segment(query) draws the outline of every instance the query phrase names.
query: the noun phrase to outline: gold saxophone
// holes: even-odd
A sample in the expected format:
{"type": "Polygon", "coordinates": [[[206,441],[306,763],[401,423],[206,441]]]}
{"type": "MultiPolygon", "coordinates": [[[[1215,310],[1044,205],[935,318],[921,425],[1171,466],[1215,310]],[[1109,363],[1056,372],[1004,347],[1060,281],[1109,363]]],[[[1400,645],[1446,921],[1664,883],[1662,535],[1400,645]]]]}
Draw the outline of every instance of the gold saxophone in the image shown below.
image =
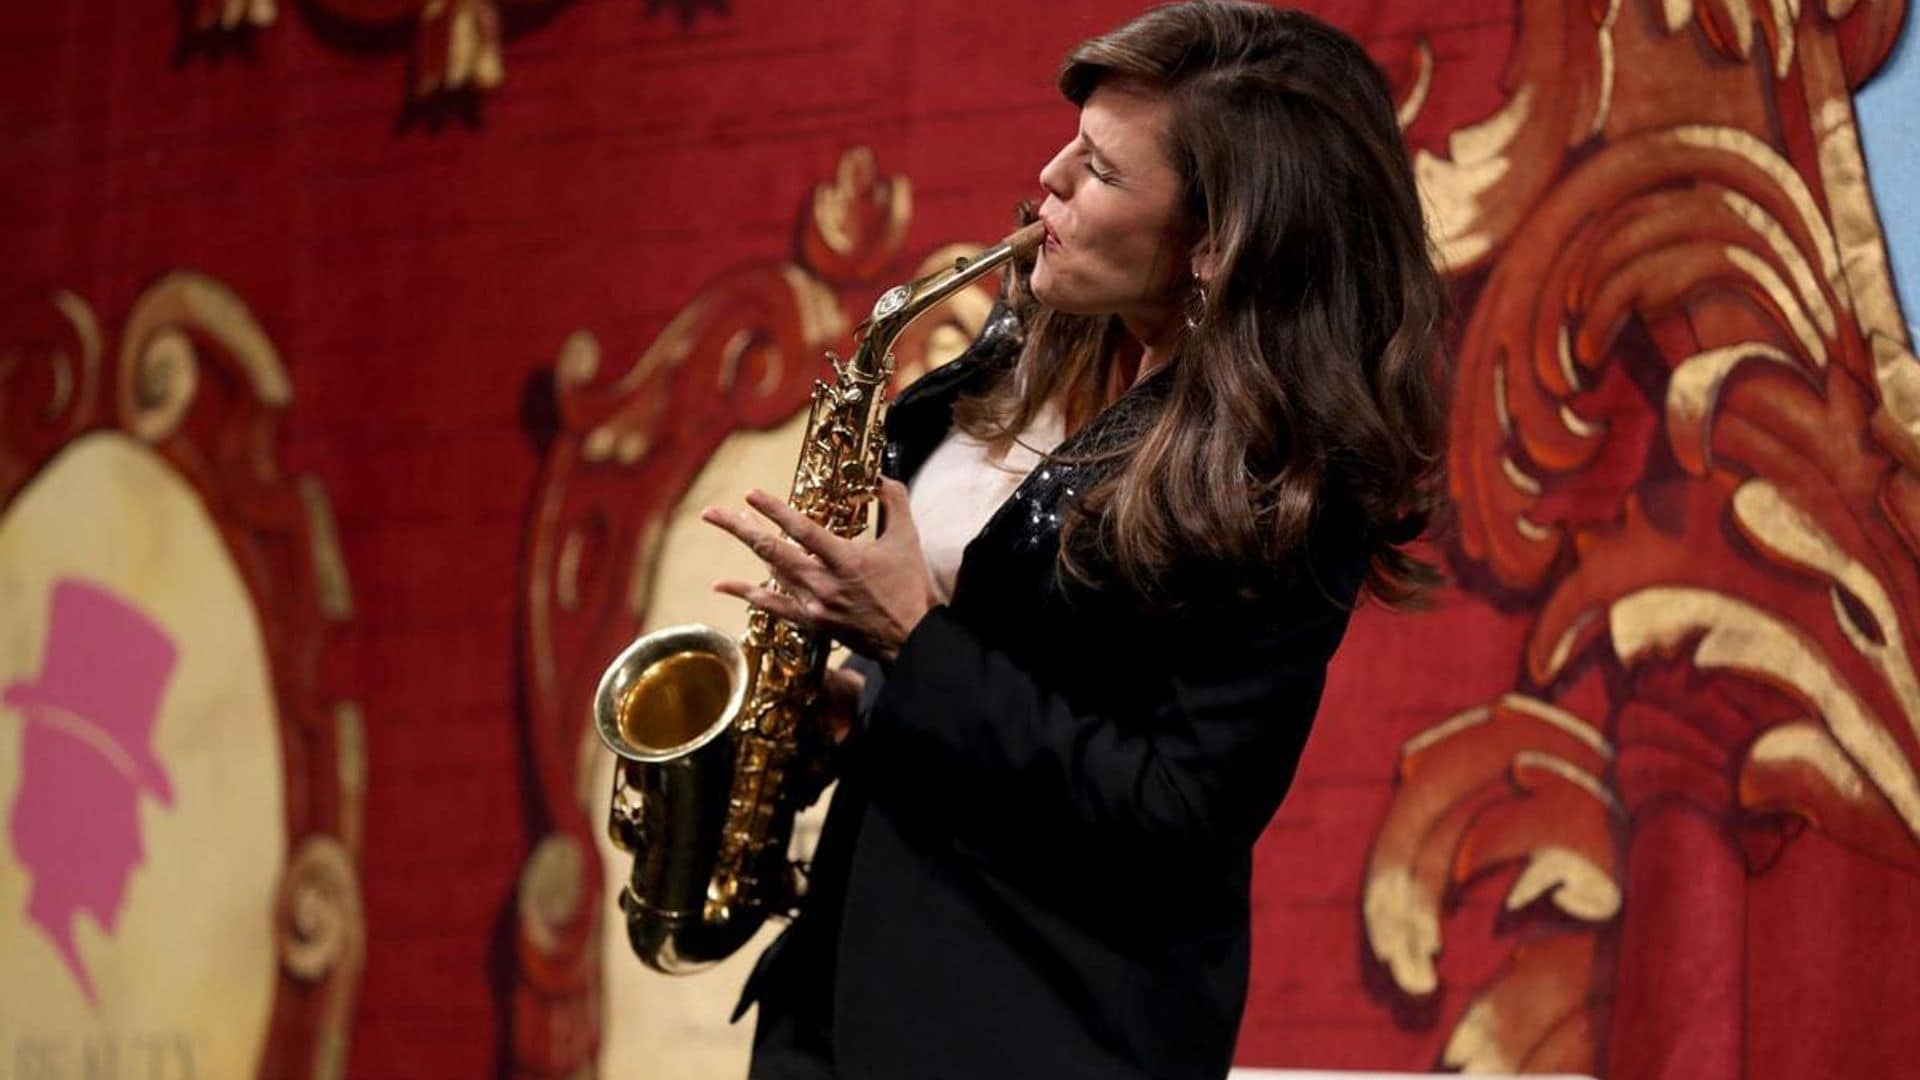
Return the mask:
{"type": "MultiPolygon", "coordinates": [[[[702,624],[664,628],[638,637],[605,669],[593,700],[594,721],[601,740],[618,756],[607,828],[615,845],[633,856],[632,873],[620,899],[633,949],[647,966],[668,974],[693,972],[725,958],[746,942],[770,914],[791,910],[805,890],[803,873],[787,856],[795,813],[818,796],[827,779],[825,738],[810,717],[821,701],[829,638],[753,606],[742,641],[702,624]]],[[[977,256],[885,292],[855,333],[856,351],[845,364],[828,352],[836,380],[817,382],[789,502],[815,522],[848,539],[863,532],[880,475],[886,390],[895,368],[891,345],[912,322],[937,304],[1042,241],[1044,226],[1031,223],[977,256]]]]}

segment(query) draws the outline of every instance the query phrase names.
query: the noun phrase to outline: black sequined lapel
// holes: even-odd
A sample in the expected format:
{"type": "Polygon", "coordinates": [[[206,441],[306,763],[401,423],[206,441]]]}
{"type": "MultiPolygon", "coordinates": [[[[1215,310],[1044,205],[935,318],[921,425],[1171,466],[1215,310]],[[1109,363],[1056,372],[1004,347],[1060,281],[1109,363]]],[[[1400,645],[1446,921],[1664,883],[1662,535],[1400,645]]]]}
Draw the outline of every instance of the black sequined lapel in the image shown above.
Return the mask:
{"type": "MultiPolygon", "coordinates": [[[[954,607],[969,607],[985,598],[968,594],[978,588],[970,584],[991,566],[1013,561],[1021,571],[1012,577],[1028,576],[1036,590],[1030,598],[1037,601],[1052,584],[1061,526],[1068,501],[1123,463],[1120,459],[1103,456],[1102,451],[1133,438],[1156,418],[1171,388],[1171,374],[1164,368],[1141,380],[1043,459],[993,515],[965,551],[955,580],[954,607]]],[[[992,572],[995,598],[1017,603],[1024,601],[1005,595],[1005,574],[992,572]]],[[[1015,568],[1001,565],[1002,572],[1015,568]]]]}

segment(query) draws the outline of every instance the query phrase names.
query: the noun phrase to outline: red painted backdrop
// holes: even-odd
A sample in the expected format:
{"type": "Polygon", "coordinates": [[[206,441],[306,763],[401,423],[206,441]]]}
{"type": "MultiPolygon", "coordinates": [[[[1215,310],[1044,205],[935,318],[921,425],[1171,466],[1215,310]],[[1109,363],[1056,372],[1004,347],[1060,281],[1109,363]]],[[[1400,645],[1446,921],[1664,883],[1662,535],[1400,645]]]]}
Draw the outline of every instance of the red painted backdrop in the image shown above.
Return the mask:
{"type": "MultiPolygon", "coordinates": [[[[1876,224],[1846,163],[1847,100],[1898,35],[1902,4],[1474,3],[1440,6],[1381,1],[1313,5],[1366,43],[1397,85],[1461,298],[1456,520],[1439,540],[1461,577],[1430,614],[1357,618],[1297,785],[1260,850],[1254,974],[1242,1063],[1421,1069],[1441,1064],[1584,1068],[1622,1076],[1890,1075],[1909,1071],[1920,903],[1914,868],[1912,659],[1887,647],[1914,632],[1915,450],[1908,343],[1872,279],[1876,224]],[[1822,446],[1834,452],[1768,490],[1825,495],[1809,513],[1881,592],[1827,563],[1795,560],[1749,482],[1822,446]],[[1862,645],[1853,661],[1815,647],[1883,738],[1854,738],[1792,667],[1785,640],[1862,645]],[[1703,601],[1671,628],[1643,604],[1704,591],[1789,613],[1779,640],[1703,601]],[[1728,352],[1712,372],[1685,361],[1729,348],[1802,374],[1772,392],[1728,352]],[[1728,569],[1710,589],[1650,595],[1629,577],[1688,589],[1688,558],[1728,569]],[[1714,439],[1755,429],[1800,432],[1768,457],[1714,439]],[[1714,633],[1731,633],[1745,666],[1701,658],[1714,633]],[[1686,437],[1719,449],[1689,460],[1686,437]]],[[[274,449],[326,490],[355,607],[307,673],[364,715],[366,780],[358,876],[367,947],[348,1037],[355,1077],[563,1073],[589,1059],[598,1028],[591,902],[536,920],[521,886],[551,873],[597,897],[587,820],[569,807],[578,701],[635,616],[621,601],[649,520],[735,422],[667,368],[621,383],[625,360],[567,371],[584,330],[609,359],[643,356],[676,317],[748,266],[794,265],[845,315],[941,244],[994,239],[1074,119],[1050,82],[1063,50],[1138,8],[1112,0],[1041,4],[602,0],[501,5],[315,0],[290,4],[113,2],[10,4],[0,16],[0,288],[27,307],[64,288],[115,325],[156,277],[189,268],[226,284],[265,328],[292,381],[274,449]],[[913,185],[911,212],[868,265],[808,249],[811,194],[855,146],[913,185]],[[595,521],[568,616],[544,623],[543,512],[595,521]],[[572,852],[531,874],[535,846],[557,835],[572,852]],[[602,422],[642,437],[624,451],[591,442],[602,422]]],[[[742,316],[763,336],[817,346],[779,311],[742,316]]],[[[684,370],[715,364],[724,336],[695,348],[684,370]]]]}

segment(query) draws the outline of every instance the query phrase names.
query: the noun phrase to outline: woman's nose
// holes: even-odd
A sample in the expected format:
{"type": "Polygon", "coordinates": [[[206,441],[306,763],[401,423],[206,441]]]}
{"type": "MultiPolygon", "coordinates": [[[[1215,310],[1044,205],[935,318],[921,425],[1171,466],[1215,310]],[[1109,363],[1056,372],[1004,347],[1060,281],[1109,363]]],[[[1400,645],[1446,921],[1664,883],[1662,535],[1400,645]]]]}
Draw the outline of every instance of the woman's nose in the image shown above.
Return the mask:
{"type": "Polygon", "coordinates": [[[1048,193],[1059,199],[1066,199],[1070,193],[1070,184],[1071,172],[1066,163],[1069,148],[1063,148],[1041,168],[1038,178],[1041,185],[1048,193]]]}

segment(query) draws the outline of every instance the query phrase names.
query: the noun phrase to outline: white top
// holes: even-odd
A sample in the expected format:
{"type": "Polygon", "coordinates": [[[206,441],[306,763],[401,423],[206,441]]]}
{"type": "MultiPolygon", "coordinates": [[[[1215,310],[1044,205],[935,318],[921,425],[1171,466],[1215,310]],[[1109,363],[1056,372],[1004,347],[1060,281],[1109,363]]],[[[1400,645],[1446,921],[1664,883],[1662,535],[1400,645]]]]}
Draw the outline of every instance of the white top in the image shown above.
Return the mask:
{"type": "Polygon", "coordinates": [[[910,507],[937,596],[942,603],[950,601],[964,549],[1037,464],[1064,439],[1063,422],[1057,410],[1048,405],[1003,455],[994,455],[985,444],[955,427],[925,462],[910,485],[910,507]]]}

